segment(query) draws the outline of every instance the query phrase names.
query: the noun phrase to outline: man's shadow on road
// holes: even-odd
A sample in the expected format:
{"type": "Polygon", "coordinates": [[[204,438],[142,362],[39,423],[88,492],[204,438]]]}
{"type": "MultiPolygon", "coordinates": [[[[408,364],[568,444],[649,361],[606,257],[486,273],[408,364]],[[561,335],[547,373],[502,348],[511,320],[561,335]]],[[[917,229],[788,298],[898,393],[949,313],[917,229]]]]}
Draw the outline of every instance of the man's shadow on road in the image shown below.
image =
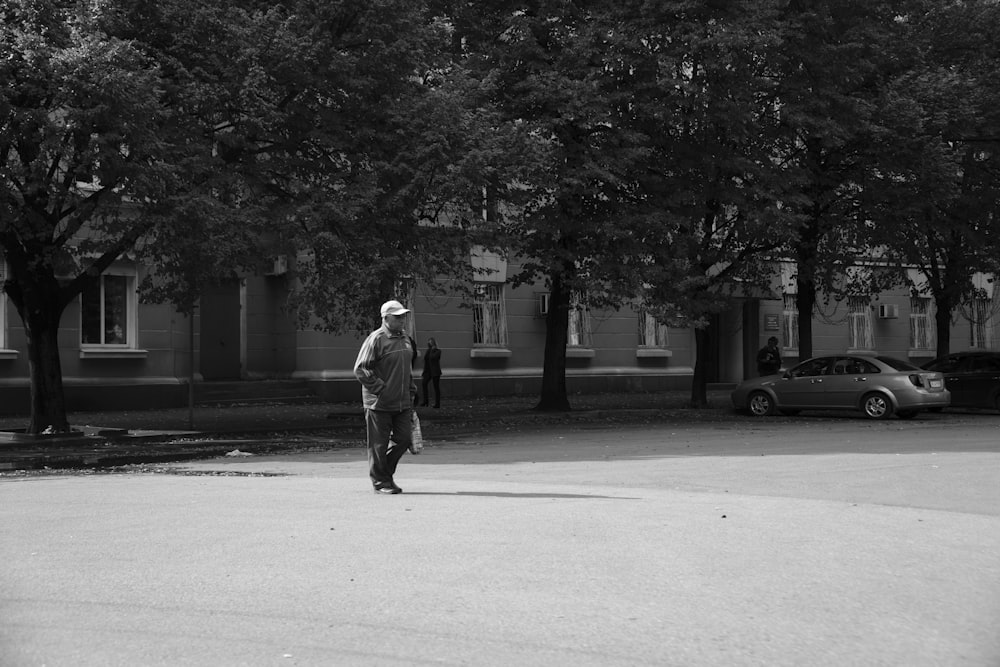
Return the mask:
{"type": "Polygon", "coordinates": [[[423,492],[408,492],[403,495],[412,496],[416,495],[427,496],[465,496],[511,498],[539,498],[562,499],[602,499],[625,500],[640,500],[640,498],[582,494],[544,493],[523,493],[501,492],[481,492],[458,491],[449,493],[423,492]]]}

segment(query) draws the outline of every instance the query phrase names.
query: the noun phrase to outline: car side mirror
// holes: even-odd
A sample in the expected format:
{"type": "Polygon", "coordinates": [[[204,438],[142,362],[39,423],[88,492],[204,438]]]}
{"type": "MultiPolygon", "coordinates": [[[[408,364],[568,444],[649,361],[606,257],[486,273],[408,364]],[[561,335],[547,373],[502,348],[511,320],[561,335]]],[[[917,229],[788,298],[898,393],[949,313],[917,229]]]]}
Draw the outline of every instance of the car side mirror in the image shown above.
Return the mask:
{"type": "Polygon", "coordinates": [[[790,372],[791,371],[784,371],[786,372],[782,373],[782,378],[785,379],[790,379],[792,376],[790,372]]]}

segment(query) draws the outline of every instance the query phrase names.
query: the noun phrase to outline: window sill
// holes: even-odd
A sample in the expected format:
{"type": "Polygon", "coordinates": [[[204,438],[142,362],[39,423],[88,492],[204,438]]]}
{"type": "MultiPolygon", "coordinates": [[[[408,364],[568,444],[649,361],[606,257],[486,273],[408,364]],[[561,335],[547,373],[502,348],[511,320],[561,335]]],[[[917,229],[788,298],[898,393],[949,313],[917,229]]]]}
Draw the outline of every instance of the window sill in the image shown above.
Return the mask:
{"type": "Polygon", "coordinates": [[[935,350],[923,349],[910,349],[908,352],[908,356],[912,358],[934,358],[937,356],[935,350]]]}
{"type": "Polygon", "coordinates": [[[19,351],[11,349],[0,349],[0,360],[16,360],[19,356],[19,351]]]}
{"type": "Polygon", "coordinates": [[[566,347],[566,354],[567,358],[592,358],[595,356],[595,352],[592,348],[566,347]]]}
{"type": "Polygon", "coordinates": [[[148,351],[144,349],[136,349],[94,348],[80,349],[79,359],[105,359],[146,358],[148,355],[148,351]]]}
{"type": "Polygon", "coordinates": [[[498,348],[472,348],[470,351],[470,358],[508,358],[512,356],[510,349],[498,348]]]}
{"type": "Polygon", "coordinates": [[[636,351],[636,358],[668,358],[672,357],[672,351],[664,348],[638,348],[636,351]]]}
{"type": "Polygon", "coordinates": [[[878,356],[879,352],[875,350],[871,349],[847,349],[846,354],[861,356],[878,356]]]}

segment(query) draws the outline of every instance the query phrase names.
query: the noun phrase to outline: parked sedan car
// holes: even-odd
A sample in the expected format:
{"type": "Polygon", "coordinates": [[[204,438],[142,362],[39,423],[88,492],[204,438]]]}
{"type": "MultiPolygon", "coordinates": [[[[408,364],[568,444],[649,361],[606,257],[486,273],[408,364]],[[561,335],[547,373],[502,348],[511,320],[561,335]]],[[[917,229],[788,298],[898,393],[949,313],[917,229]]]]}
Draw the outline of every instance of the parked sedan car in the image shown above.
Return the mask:
{"type": "Polygon", "coordinates": [[[940,372],[924,370],[905,361],[883,356],[854,356],[845,354],[812,358],[802,362],[783,373],[744,381],[731,393],[735,409],[749,411],[752,415],[795,414],[802,410],[829,409],[858,409],[871,419],[885,419],[894,414],[901,418],[912,418],[923,410],[947,407],[950,403],[950,393],[945,386],[944,376],[940,372]]]}
{"type": "Polygon", "coordinates": [[[951,407],[961,407],[982,408],[1000,410],[1000,352],[960,352],[943,356],[925,364],[924,369],[938,372],[943,374],[946,386],[952,396],[951,407]]]}

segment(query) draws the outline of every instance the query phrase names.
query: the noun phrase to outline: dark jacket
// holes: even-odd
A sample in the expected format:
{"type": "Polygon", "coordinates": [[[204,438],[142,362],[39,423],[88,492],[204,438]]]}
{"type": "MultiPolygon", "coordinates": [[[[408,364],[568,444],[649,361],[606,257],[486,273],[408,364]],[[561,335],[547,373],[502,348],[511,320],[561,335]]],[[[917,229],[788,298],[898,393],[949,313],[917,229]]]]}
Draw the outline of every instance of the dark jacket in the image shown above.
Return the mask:
{"type": "Polygon", "coordinates": [[[765,346],[757,353],[757,364],[759,375],[770,375],[778,373],[781,367],[781,363],[780,350],[776,347],[765,346]]]}
{"type": "Polygon", "coordinates": [[[441,366],[441,349],[434,347],[427,350],[424,357],[422,376],[427,377],[439,377],[442,375],[441,366]]]}
{"type": "Polygon", "coordinates": [[[372,409],[398,412],[412,407],[413,400],[417,393],[417,388],[411,373],[413,349],[410,339],[404,332],[393,336],[384,325],[369,335],[362,345],[354,366],[354,373],[362,385],[363,406],[367,409],[372,409]]]}

